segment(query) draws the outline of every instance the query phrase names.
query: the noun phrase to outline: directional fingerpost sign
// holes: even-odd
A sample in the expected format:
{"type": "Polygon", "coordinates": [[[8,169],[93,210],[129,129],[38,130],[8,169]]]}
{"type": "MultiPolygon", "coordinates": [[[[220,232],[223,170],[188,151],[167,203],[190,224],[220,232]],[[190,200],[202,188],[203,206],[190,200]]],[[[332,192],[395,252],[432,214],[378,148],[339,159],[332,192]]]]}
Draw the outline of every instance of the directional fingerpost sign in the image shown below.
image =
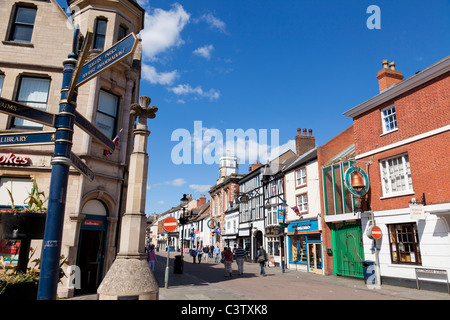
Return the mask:
{"type": "Polygon", "coordinates": [[[176,219],[172,217],[167,217],[163,222],[163,227],[167,232],[171,232],[177,229],[178,223],[176,219]]]}
{"type": "Polygon", "coordinates": [[[73,166],[81,173],[86,176],[86,177],[92,181],[94,180],[94,174],[89,168],[79,157],[72,153],[71,152],[70,159],[71,161],[73,166]]]}
{"type": "Polygon", "coordinates": [[[80,75],[76,83],[77,88],[83,84],[99,74],[109,68],[116,63],[124,59],[134,52],[137,45],[137,39],[133,32],[128,35],[109,49],[104,51],[85,64],[80,71],[80,75]]]}
{"type": "Polygon", "coordinates": [[[17,146],[34,145],[38,145],[53,144],[55,140],[55,131],[49,131],[47,132],[26,132],[6,134],[0,134],[0,146],[17,146]]]}
{"type": "Polygon", "coordinates": [[[113,141],[94,126],[92,123],[79,113],[75,111],[75,124],[77,124],[81,129],[87,133],[92,137],[96,139],[104,146],[112,151],[115,149],[115,145],[113,141]]]}
{"type": "Polygon", "coordinates": [[[46,111],[23,104],[10,100],[0,97],[0,112],[5,113],[10,115],[28,120],[42,124],[50,126],[54,126],[55,119],[55,115],[46,111]]]}

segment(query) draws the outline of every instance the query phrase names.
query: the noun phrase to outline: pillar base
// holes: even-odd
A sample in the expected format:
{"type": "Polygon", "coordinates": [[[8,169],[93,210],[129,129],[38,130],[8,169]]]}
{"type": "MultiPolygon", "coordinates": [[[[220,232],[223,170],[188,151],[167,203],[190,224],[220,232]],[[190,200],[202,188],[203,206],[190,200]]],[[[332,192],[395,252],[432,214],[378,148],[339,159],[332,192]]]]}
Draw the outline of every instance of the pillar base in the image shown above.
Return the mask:
{"type": "Polygon", "coordinates": [[[114,262],[97,290],[99,300],[159,300],[159,286],[146,260],[141,259],[117,258],[114,262]]]}

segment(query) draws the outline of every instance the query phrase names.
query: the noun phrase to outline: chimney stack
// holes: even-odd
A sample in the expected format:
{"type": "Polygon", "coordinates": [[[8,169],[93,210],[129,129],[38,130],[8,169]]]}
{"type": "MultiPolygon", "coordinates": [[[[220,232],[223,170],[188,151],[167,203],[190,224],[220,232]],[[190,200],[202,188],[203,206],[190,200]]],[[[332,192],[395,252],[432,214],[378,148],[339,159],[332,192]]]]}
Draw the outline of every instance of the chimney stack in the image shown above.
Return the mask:
{"type": "Polygon", "coordinates": [[[395,62],[393,62],[389,63],[388,60],[383,60],[382,63],[383,67],[378,73],[377,78],[379,82],[379,88],[380,92],[384,91],[385,90],[393,85],[398,83],[402,81],[404,77],[400,71],[396,71],[395,68],[395,62]]]}
{"type": "Polygon", "coordinates": [[[295,138],[296,148],[296,152],[297,156],[300,156],[309,151],[315,148],[315,138],[312,134],[312,129],[308,129],[309,135],[306,134],[307,130],[305,127],[303,130],[303,134],[301,134],[301,128],[297,128],[297,135],[295,138]]]}
{"type": "Polygon", "coordinates": [[[252,164],[249,168],[249,173],[253,171],[262,166],[264,165],[260,163],[259,164],[257,160],[256,159],[255,163],[252,164]]]}

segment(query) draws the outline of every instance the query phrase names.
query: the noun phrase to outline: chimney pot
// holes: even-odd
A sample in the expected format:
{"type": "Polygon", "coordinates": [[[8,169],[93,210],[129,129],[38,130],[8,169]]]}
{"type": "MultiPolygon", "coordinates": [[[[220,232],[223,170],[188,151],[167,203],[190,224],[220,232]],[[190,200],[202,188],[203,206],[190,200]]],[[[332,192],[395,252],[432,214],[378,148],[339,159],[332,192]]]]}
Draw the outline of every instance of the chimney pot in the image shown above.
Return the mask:
{"type": "Polygon", "coordinates": [[[301,128],[297,128],[297,132],[299,136],[301,133],[301,128]]]}
{"type": "Polygon", "coordinates": [[[303,131],[303,135],[306,135],[306,128],[304,128],[303,131]]]}
{"type": "Polygon", "coordinates": [[[390,64],[389,62],[389,66],[391,70],[395,70],[395,62],[391,62],[390,64]]]}
{"type": "Polygon", "coordinates": [[[388,69],[389,62],[387,61],[389,60],[383,60],[382,63],[384,69],[388,69]]]}

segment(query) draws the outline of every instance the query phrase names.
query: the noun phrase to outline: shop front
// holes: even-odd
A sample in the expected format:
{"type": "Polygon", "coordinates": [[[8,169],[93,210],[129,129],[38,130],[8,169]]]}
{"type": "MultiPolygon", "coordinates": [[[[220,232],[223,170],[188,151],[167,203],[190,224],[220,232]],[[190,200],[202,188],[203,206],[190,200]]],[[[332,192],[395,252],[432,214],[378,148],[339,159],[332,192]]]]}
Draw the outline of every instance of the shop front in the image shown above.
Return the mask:
{"type": "Polygon", "coordinates": [[[317,220],[306,220],[302,221],[294,222],[288,225],[287,237],[288,237],[287,257],[290,269],[317,273],[322,274],[323,269],[322,260],[322,251],[321,230],[319,230],[319,225],[317,220]]]}
{"type": "Polygon", "coordinates": [[[275,225],[273,226],[269,226],[265,228],[265,236],[267,240],[267,252],[269,260],[269,266],[281,266],[281,238],[283,235],[283,231],[281,226],[275,225]]]}

